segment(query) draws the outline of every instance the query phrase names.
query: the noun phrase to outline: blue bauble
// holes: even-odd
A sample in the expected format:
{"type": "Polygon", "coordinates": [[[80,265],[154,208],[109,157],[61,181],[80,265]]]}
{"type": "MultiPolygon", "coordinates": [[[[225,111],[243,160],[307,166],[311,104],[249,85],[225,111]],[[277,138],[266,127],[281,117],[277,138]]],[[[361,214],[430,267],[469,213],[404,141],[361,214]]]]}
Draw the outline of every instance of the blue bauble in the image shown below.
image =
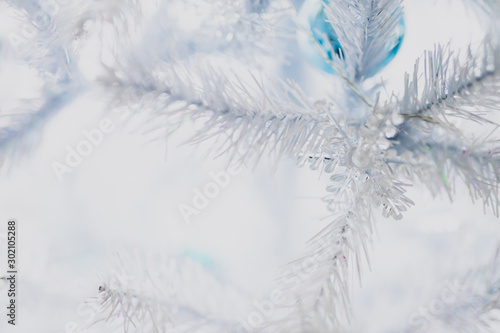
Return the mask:
{"type": "MultiPolygon", "coordinates": [[[[317,49],[318,46],[322,48],[328,58],[332,61],[334,52],[338,56],[344,57],[342,46],[339,42],[337,34],[331,25],[327,20],[327,17],[324,11],[324,6],[321,0],[306,0],[299,12],[298,17],[299,28],[298,33],[299,44],[309,61],[326,72],[334,73],[334,71],[326,60],[322,57],[317,49]],[[327,47],[328,44],[332,47],[327,47]]],[[[392,38],[388,40],[383,50],[385,57],[381,58],[381,61],[368,72],[363,74],[365,78],[372,76],[388,64],[395,56],[399,50],[405,33],[405,25],[404,18],[401,18],[396,27],[392,38]]]]}

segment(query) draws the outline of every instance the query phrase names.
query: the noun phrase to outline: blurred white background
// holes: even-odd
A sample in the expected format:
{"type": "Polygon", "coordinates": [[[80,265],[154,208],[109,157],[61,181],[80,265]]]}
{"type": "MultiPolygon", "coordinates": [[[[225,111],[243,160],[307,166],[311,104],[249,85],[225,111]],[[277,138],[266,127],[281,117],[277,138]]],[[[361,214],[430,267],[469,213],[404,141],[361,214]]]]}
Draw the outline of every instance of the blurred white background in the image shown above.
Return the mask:
{"type": "MultiPolygon", "coordinates": [[[[305,242],[329,222],[328,213],[321,200],[327,179],[306,168],[298,169],[285,159],[272,174],[273,161],[264,159],[256,168],[244,168],[240,174],[232,177],[229,183],[188,225],[179,211],[179,205],[192,203],[194,192],[212,181],[209,173],[223,171],[228,161],[224,155],[214,160],[214,154],[209,153],[210,141],[195,147],[179,144],[191,134],[190,123],[166,141],[150,142],[131,124],[123,126],[117,117],[109,112],[106,100],[90,91],[66,107],[45,129],[43,139],[33,152],[25,156],[0,177],[0,222],[15,217],[19,226],[18,326],[12,331],[65,333],[67,323],[78,318],[77,308],[88,296],[95,296],[99,284],[98,273],[107,271],[110,254],[119,251],[138,251],[188,257],[202,264],[222,281],[235,287],[252,301],[268,298],[282,265],[300,256],[305,247],[305,242]],[[67,153],[66,146],[75,147],[84,137],[81,132],[97,128],[100,121],[108,116],[116,127],[72,172],[63,175],[63,181],[59,182],[51,166],[54,161],[63,162],[67,153]]],[[[409,316],[439,293],[446,281],[488,261],[497,246],[500,229],[498,219],[489,212],[485,214],[480,204],[473,205],[466,190],[458,184],[453,203],[445,196],[433,198],[417,184],[409,193],[416,204],[400,222],[377,217],[377,232],[370,256],[372,271],[364,264],[363,287],[359,289],[357,281],[352,282],[353,319],[352,332],[394,332],[409,325],[409,316]]],[[[414,1],[406,1],[406,36],[400,53],[381,75],[389,80],[386,86],[389,91],[401,87],[404,71],[412,69],[415,59],[437,42],[452,41],[453,48],[462,48],[481,39],[481,27],[468,10],[451,1],[414,1]]],[[[283,76],[292,76],[315,97],[330,92],[318,89],[330,79],[305,62],[295,51],[291,66],[282,70],[283,76]]],[[[0,71],[0,106],[13,100],[12,90],[28,95],[37,93],[37,85],[23,85],[32,73],[27,70],[13,70],[11,66],[1,66],[0,71]]],[[[0,332],[7,330],[3,318],[0,322],[0,332]]],[[[6,289],[0,281],[1,300],[6,289]]],[[[289,50],[298,50],[292,42],[289,50]]]]}

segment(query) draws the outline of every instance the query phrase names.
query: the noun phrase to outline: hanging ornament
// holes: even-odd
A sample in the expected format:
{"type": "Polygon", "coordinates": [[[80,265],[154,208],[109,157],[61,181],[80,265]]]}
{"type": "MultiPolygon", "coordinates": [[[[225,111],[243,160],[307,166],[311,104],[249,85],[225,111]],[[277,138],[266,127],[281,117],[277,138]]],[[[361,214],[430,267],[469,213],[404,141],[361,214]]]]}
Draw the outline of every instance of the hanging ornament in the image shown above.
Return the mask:
{"type": "MultiPolygon", "coordinates": [[[[333,61],[335,56],[343,59],[347,56],[353,56],[346,53],[340,40],[338,35],[325,12],[326,10],[334,10],[320,0],[306,0],[302,6],[298,14],[298,39],[301,48],[310,62],[324,71],[330,73],[335,73],[335,72],[328,60],[333,61]]],[[[368,71],[363,73],[364,78],[371,77],[387,65],[395,56],[398,52],[402,43],[405,32],[405,23],[402,15],[398,22],[391,31],[392,37],[387,40],[380,51],[382,56],[375,58],[376,63],[371,66],[368,71]]],[[[367,25],[371,22],[364,17],[359,17],[359,24],[367,25]]],[[[370,43],[373,37],[366,35],[366,42],[370,43]]]]}

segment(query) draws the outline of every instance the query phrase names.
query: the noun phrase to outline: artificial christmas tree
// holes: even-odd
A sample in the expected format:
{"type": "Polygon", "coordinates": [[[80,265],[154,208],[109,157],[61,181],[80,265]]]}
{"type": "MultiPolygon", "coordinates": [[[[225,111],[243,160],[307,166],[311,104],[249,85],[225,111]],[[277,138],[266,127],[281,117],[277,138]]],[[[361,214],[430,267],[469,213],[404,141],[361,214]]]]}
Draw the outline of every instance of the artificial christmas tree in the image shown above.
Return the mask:
{"type": "MultiPolygon", "coordinates": [[[[348,330],[352,324],[350,300],[353,279],[362,280],[362,266],[368,266],[376,216],[400,220],[415,203],[406,192],[416,182],[434,196],[444,192],[453,199],[456,183],[465,184],[473,200],[481,201],[485,209],[498,216],[499,151],[497,145],[495,114],[499,104],[498,70],[500,61],[498,16],[500,5],[497,1],[461,2],[484,24],[482,40],[464,49],[438,44],[415,60],[413,68],[401,75],[402,87],[391,91],[383,74],[400,57],[404,43],[413,43],[406,31],[412,29],[401,0],[306,1],[297,12],[287,1],[166,1],[49,2],[9,1],[2,5],[11,25],[3,54],[4,62],[25,72],[23,79],[34,83],[19,97],[4,96],[3,154],[4,170],[19,159],[19,153],[34,148],[47,123],[82,96],[104,101],[110,112],[95,127],[84,131],[85,138],[68,147],[63,159],[49,163],[59,182],[69,178],[117,127],[125,125],[141,130],[149,139],[169,138],[184,125],[195,128],[187,143],[196,144],[208,141],[212,152],[229,165],[255,167],[263,157],[271,159],[275,170],[283,158],[327,176],[326,194],[322,199],[331,213],[330,222],[309,242],[305,253],[285,268],[269,300],[257,302],[261,315],[240,319],[230,308],[248,301],[247,297],[209,275],[203,255],[191,254],[178,259],[157,259],[149,266],[147,257],[119,261],[118,267],[98,285],[98,295],[86,304],[87,323],[71,323],[70,330],[96,329],[96,323],[105,322],[110,329],[151,332],[332,332],[348,330]],[[329,83],[331,91],[310,96],[319,83],[283,65],[298,60],[288,53],[299,51],[305,55],[297,57],[310,76],[322,75],[322,83],[329,83]],[[204,302],[196,298],[208,290],[214,293],[204,302]],[[300,78],[295,83],[288,75],[300,78]]],[[[464,277],[460,285],[460,295],[447,302],[437,314],[412,316],[412,331],[429,329],[428,324],[443,323],[444,327],[465,331],[491,329],[484,316],[493,316],[498,306],[498,259],[494,258],[485,269],[474,268],[479,278],[464,277]]],[[[227,183],[228,175],[217,176],[201,190],[196,190],[191,206],[183,205],[183,218],[199,214],[227,183]]]]}

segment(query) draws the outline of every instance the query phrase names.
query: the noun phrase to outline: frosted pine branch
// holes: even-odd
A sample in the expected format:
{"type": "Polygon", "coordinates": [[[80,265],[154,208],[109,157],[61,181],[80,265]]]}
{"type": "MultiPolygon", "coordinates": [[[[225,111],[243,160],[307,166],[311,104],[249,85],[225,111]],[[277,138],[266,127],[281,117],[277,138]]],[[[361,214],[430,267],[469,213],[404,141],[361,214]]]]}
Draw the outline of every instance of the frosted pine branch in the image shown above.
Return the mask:
{"type": "MultiPolygon", "coordinates": [[[[307,114],[308,103],[296,103],[296,99],[289,105],[277,104],[280,89],[260,89],[260,98],[254,99],[255,93],[249,93],[247,84],[234,85],[234,80],[215,76],[215,80],[225,83],[213,86],[225,87],[219,92],[210,92],[210,84],[193,89],[192,82],[199,82],[190,78],[180,91],[196,92],[189,97],[196,102],[177,105],[172,111],[183,114],[191,108],[190,115],[195,118],[206,118],[205,126],[194,142],[225,133],[228,137],[229,156],[244,156],[254,147],[260,154],[269,148],[295,158],[302,163],[310,160],[313,170],[322,167],[323,171],[343,173],[328,190],[335,194],[324,199],[331,209],[340,215],[322,235],[311,243],[312,249],[304,258],[294,263],[302,266],[320,253],[320,269],[315,271],[304,280],[285,290],[296,300],[289,308],[292,313],[267,324],[282,330],[329,329],[336,328],[349,311],[349,303],[346,283],[349,279],[346,267],[358,267],[358,276],[361,270],[360,258],[366,254],[366,247],[370,243],[372,228],[370,212],[373,206],[382,206],[383,215],[400,219],[404,211],[414,203],[404,195],[406,183],[400,179],[412,179],[414,170],[426,170],[414,172],[427,184],[435,183],[436,176],[442,179],[445,186],[450,185],[453,167],[456,173],[477,188],[475,195],[481,196],[493,206],[498,200],[490,189],[477,187],[478,180],[494,185],[498,181],[491,177],[491,170],[495,171],[496,159],[491,160],[492,164],[483,164],[484,152],[469,150],[470,161],[464,162],[448,143],[439,151],[438,140],[430,136],[428,142],[417,136],[415,146],[401,139],[415,135],[406,130],[422,120],[439,129],[452,129],[451,134],[457,133],[441,112],[412,117],[389,105],[375,107],[372,116],[360,127],[347,124],[325,104],[315,104],[321,111],[307,114]],[[288,110],[291,116],[285,115],[278,118],[282,110],[288,110]],[[201,96],[220,96],[213,100],[206,100],[201,96]],[[343,305],[332,303],[332,299],[341,300],[343,305]],[[320,141],[307,139],[316,134],[320,141]],[[433,153],[426,153],[430,146],[433,153]],[[318,239],[331,245],[326,246],[318,239]],[[295,146],[302,149],[288,149],[295,146]],[[213,101],[224,102],[218,105],[213,101]]],[[[482,117],[465,109],[452,108],[450,112],[463,118],[486,122],[482,117]]],[[[300,269],[284,276],[284,281],[299,278],[300,269]]],[[[447,86],[458,87],[458,80],[466,81],[467,75],[461,75],[447,86]]],[[[470,62],[468,71],[477,70],[476,62],[470,62]]],[[[434,87],[435,72],[431,72],[432,81],[424,81],[434,87]]],[[[430,99],[439,106],[442,101],[432,95],[430,99]]],[[[437,77],[446,77],[443,70],[437,77]]],[[[454,96],[462,92],[458,89],[454,96]]]]}
{"type": "MultiPolygon", "coordinates": [[[[188,143],[198,143],[215,137],[219,140],[214,148],[228,160],[257,163],[263,154],[270,153],[277,163],[285,157],[330,175],[323,200],[333,215],[332,222],[311,241],[303,257],[293,262],[280,281],[282,290],[290,300],[263,329],[273,328],[280,332],[328,332],[338,330],[350,318],[349,291],[353,273],[361,280],[363,265],[368,256],[376,213],[399,220],[413,203],[405,194],[405,188],[419,178],[434,195],[443,189],[452,197],[455,182],[459,178],[469,188],[473,200],[480,199],[498,215],[500,152],[494,130],[488,138],[469,138],[461,132],[458,120],[496,127],[488,117],[489,111],[498,111],[500,103],[500,54],[495,33],[489,34],[479,50],[457,55],[440,46],[416,63],[414,73],[406,75],[403,95],[384,103],[368,97],[360,86],[364,79],[372,75],[384,60],[386,48],[402,21],[402,0],[327,0],[323,5],[329,23],[337,35],[341,48],[330,45],[330,63],[354,94],[362,99],[363,117],[353,122],[342,115],[350,115],[350,106],[341,111],[331,100],[311,101],[295,83],[268,79],[256,71],[263,69],[259,59],[287,52],[273,52],[277,40],[290,37],[289,30],[280,26],[279,21],[290,15],[285,1],[133,1],[78,1],[66,6],[57,18],[48,15],[45,27],[32,19],[39,12],[47,13],[42,1],[19,2],[9,1],[10,6],[38,29],[30,44],[16,51],[14,57],[37,69],[44,85],[40,98],[26,101],[15,114],[0,112],[8,120],[0,130],[0,148],[6,150],[29,135],[82,90],[80,74],[94,87],[114,97],[112,107],[122,107],[147,114],[144,128],[158,136],[173,133],[186,119],[202,125],[188,143]],[[91,66],[98,69],[93,76],[78,68],[86,55],[96,56],[91,66]],[[227,69],[232,65],[239,68],[232,72],[227,69]]],[[[92,299],[92,323],[104,322],[112,328],[161,332],[174,328],[182,333],[200,329],[217,332],[230,330],[234,316],[217,313],[222,299],[228,308],[242,299],[227,292],[212,276],[188,265],[177,265],[153,278],[140,267],[117,270],[126,274],[104,278],[97,297],[92,299]],[[200,299],[206,290],[215,291],[209,297],[200,299]]],[[[498,1],[485,1],[486,7],[498,9],[498,1]]]]}
{"type": "Polygon", "coordinates": [[[408,159],[397,167],[408,168],[428,186],[432,193],[438,193],[443,187],[452,199],[454,177],[458,176],[468,187],[473,200],[482,199],[485,206],[489,206],[494,213],[498,215],[498,186],[500,161],[498,155],[497,125],[491,119],[498,110],[500,91],[499,77],[500,53],[495,44],[485,41],[477,52],[470,51],[462,58],[439,46],[432,52],[425,53],[423,68],[420,68],[418,59],[411,81],[409,75],[406,76],[404,96],[395,104],[390,103],[385,107],[394,108],[406,119],[397,127],[397,134],[392,141],[397,155],[412,154],[413,163],[408,159]],[[458,120],[476,124],[484,129],[486,137],[481,138],[476,135],[472,138],[462,134],[458,120]],[[440,179],[441,183],[436,183],[433,179],[440,179]]]}
{"type": "Polygon", "coordinates": [[[199,264],[189,259],[162,259],[154,257],[147,258],[123,259],[119,256],[115,263],[115,268],[102,278],[96,297],[89,298],[82,305],[81,310],[87,315],[81,319],[80,328],[85,329],[96,329],[101,326],[105,326],[109,331],[116,329],[125,332],[214,332],[229,331],[236,326],[234,319],[246,300],[232,287],[225,285],[199,264]]]}
{"type": "Polygon", "coordinates": [[[383,216],[401,219],[404,211],[414,203],[405,196],[405,183],[397,179],[402,177],[398,169],[391,169],[385,158],[386,153],[380,147],[391,147],[387,136],[394,135],[393,128],[388,128],[387,120],[394,117],[389,113],[372,117],[371,128],[365,127],[361,130],[355,127],[351,128],[337,121],[332,122],[348,131],[339,130],[336,136],[330,136],[324,151],[332,152],[329,158],[322,160],[311,158],[312,169],[322,167],[323,171],[332,174],[327,190],[330,194],[323,199],[335,217],[329,225],[309,242],[309,250],[303,257],[290,264],[291,268],[280,280],[284,293],[292,300],[284,315],[276,317],[268,324],[279,332],[325,332],[339,329],[348,322],[350,310],[349,293],[352,277],[351,272],[356,272],[357,277],[361,282],[363,258],[369,262],[368,251],[374,227],[372,213],[374,207],[380,207],[383,216]]]}
{"type": "MultiPolygon", "coordinates": [[[[291,38],[291,30],[281,23],[289,14],[290,6],[284,0],[256,6],[247,1],[214,2],[201,0],[186,1],[173,0],[160,2],[149,15],[139,15],[141,19],[135,24],[133,31],[128,31],[130,24],[126,24],[142,12],[136,9],[132,3],[126,11],[122,8],[109,14],[116,18],[111,25],[107,14],[93,13],[92,19],[96,26],[109,29],[106,33],[112,35],[106,40],[102,40],[99,46],[101,50],[100,59],[104,70],[108,72],[108,84],[125,83],[140,85],[148,83],[148,78],[165,65],[175,65],[196,56],[208,57],[220,54],[239,60],[248,66],[258,67],[270,55],[276,56],[275,48],[281,39],[291,38]]],[[[100,33],[97,29],[89,33],[100,33]]]]}
{"type": "Polygon", "coordinates": [[[28,100],[15,100],[22,105],[14,110],[8,109],[6,104],[0,105],[0,113],[5,119],[0,130],[0,148],[5,150],[2,157],[4,165],[16,153],[29,150],[38,140],[28,139],[40,135],[46,123],[84,89],[84,81],[90,79],[89,85],[96,83],[101,88],[127,82],[137,87],[146,84],[152,64],[174,63],[195,53],[209,53],[223,52],[257,64],[263,55],[271,53],[277,39],[291,38],[291,31],[280,22],[287,17],[290,7],[285,1],[276,1],[269,4],[243,1],[222,3],[211,3],[207,1],[164,1],[156,3],[145,1],[79,1],[68,3],[46,4],[42,1],[29,0],[24,2],[8,1],[3,7],[19,20],[20,30],[8,36],[3,61],[15,61],[36,71],[37,79],[43,80],[39,98],[28,100]],[[92,70],[99,73],[96,77],[82,79],[81,67],[82,53],[84,59],[97,59],[92,70]],[[189,17],[170,17],[176,11],[183,15],[195,15],[200,12],[207,16],[203,20],[198,16],[199,30],[185,24],[197,24],[189,17]],[[92,49],[97,40],[97,51],[92,49]]]}
{"type": "Polygon", "coordinates": [[[396,183],[392,185],[386,183],[389,187],[380,186],[381,180],[367,175],[360,175],[358,171],[352,170],[350,176],[333,175],[330,190],[334,189],[338,195],[333,199],[327,198],[328,203],[343,197],[339,191],[347,191],[340,206],[347,210],[345,214],[340,214],[324,229],[309,241],[309,251],[301,258],[289,264],[290,269],[279,281],[282,291],[290,301],[288,307],[282,310],[285,315],[277,315],[268,325],[278,332],[326,332],[338,330],[349,322],[351,309],[349,297],[353,271],[361,284],[363,261],[369,262],[369,248],[374,230],[374,223],[372,215],[372,206],[383,206],[384,215],[400,218],[400,213],[412,204],[404,195],[404,190],[396,183]]]}
{"type": "Polygon", "coordinates": [[[45,124],[51,119],[78,94],[78,90],[83,88],[75,62],[75,55],[71,48],[72,36],[63,30],[68,27],[68,23],[51,14],[43,4],[36,1],[9,1],[3,4],[3,10],[12,15],[13,22],[23,28],[8,34],[8,43],[2,43],[2,69],[15,71],[16,75],[29,77],[28,87],[32,89],[27,93],[29,97],[24,97],[24,91],[14,93],[19,96],[17,100],[10,96],[4,96],[0,104],[0,114],[2,121],[0,128],[0,163],[5,170],[16,163],[17,159],[33,149],[39,144],[45,124]]]}
{"type": "Polygon", "coordinates": [[[330,136],[338,136],[339,130],[331,124],[330,115],[334,106],[325,101],[311,102],[294,82],[281,82],[265,78],[259,78],[252,73],[243,78],[234,73],[225,74],[220,68],[215,68],[210,64],[194,61],[202,78],[195,77],[182,66],[176,66],[165,70],[168,82],[155,82],[146,92],[141,88],[120,88],[118,92],[122,99],[119,104],[130,106],[137,102],[137,96],[141,96],[137,105],[141,107],[143,112],[149,109],[145,127],[154,131],[161,136],[174,130],[187,120],[200,123],[201,127],[188,143],[198,143],[213,137],[219,140],[218,153],[226,155],[231,159],[251,160],[256,163],[264,152],[274,154],[276,162],[285,157],[297,159],[299,164],[306,162],[311,155],[317,158],[330,156],[325,150],[330,136]],[[166,128],[157,124],[170,123],[166,128]]]}
{"type": "MultiPolygon", "coordinates": [[[[404,331],[407,332],[458,332],[462,333],[475,332],[492,332],[498,325],[500,319],[498,313],[500,309],[500,253],[498,248],[491,260],[484,266],[470,271],[465,276],[455,281],[456,291],[446,294],[446,299],[441,301],[442,307],[432,313],[426,313],[425,317],[418,314],[413,315],[412,320],[413,326],[404,331]]],[[[443,294],[439,295],[442,299],[443,294]]]]}
{"type": "Polygon", "coordinates": [[[498,110],[500,87],[500,51],[497,44],[486,39],[481,48],[474,53],[469,49],[464,59],[441,46],[437,46],[435,50],[426,53],[423,60],[424,66],[420,66],[421,60],[417,60],[414,71],[411,77],[408,73],[405,78],[405,87],[404,94],[399,101],[400,113],[407,118],[419,117],[430,122],[448,123],[446,118],[452,116],[480,122],[489,122],[482,116],[489,112],[498,110]]]}
{"type": "Polygon", "coordinates": [[[337,34],[342,50],[334,58],[347,77],[355,82],[360,82],[373,75],[386,56],[387,42],[394,37],[394,32],[401,19],[403,14],[400,0],[352,0],[348,1],[328,0],[324,2],[325,12],[329,22],[337,34]]]}

